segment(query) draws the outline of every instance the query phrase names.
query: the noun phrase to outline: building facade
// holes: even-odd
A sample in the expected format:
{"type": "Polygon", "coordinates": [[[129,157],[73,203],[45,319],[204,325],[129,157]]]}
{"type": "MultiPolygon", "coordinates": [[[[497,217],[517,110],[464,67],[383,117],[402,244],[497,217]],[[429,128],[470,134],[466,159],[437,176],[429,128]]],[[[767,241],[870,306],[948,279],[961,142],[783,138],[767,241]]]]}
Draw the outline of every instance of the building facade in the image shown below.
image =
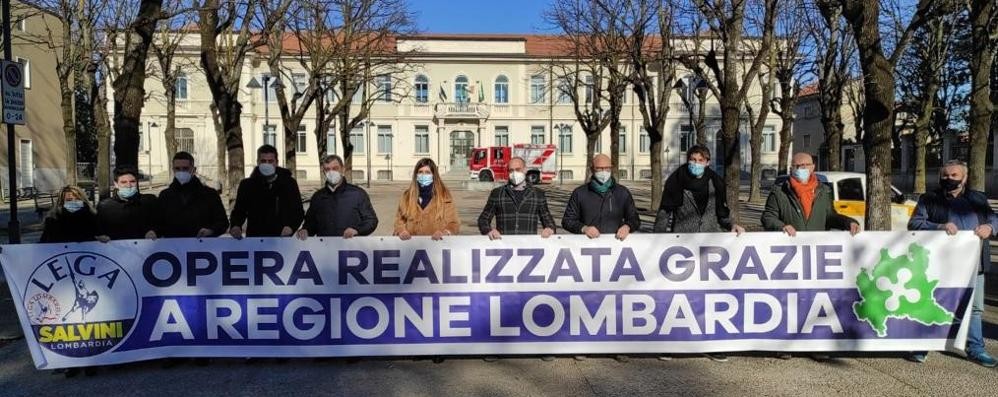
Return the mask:
{"type": "MultiPolygon", "coordinates": [[[[371,94],[382,95],[363,124],[352,131],[354,181],[409,180],[414,162],[423,157],[435,158],[443,173],[455,179],[468,178],[467,157],[472,147],[512,145],[518,143],[557,144],[557,180],[579,180],[586,176],[586,138],[576,119],[571,101],[556,88],[560,83],[544,66],[557,56],[558,40],[555,36],[525,35],[427,35],[397,39],[396,44],[400,50],[419,49],[405,75],[375,81],[367,88],[371,94]],[[393,84],[405,85],[405,90],[396,90],[393,84]]],[[[191,35],[180,49],[190,68],[178,83],[176,130],[180,149],[192,152],[198,160],[199,173],[210,178],[216,173],[215,126],[209,108],[211,97],[203,73],[197,71],[197,35],[191,35]]],[[[255,149],[265,143],[277,145],[280,154],[285,152],[283,130],[273,88],[266,92],[262,80],[273,81],[262,55],[251,52],[243,68],[240,100],[243,105],[242,126],[247,176],[255,164],[255,149]]],[[[642,120],[635,95],[628,89],[621,117],[622,127],[618,137],[603,133],[596,152],[608,153],[611,139],[619,139],[620,153],[619,170],[621,179],[650,179],[650,141],[642,128],[642,120]]],[[[162,86],[154,76],[145,83],[150,98],[142,112],[143,125],[139,167],[157,178],[170,177],[165,142],[166,109],[162,86]]],[[[305,118],[295,140],[298,179],[320,181],[319,157],[343,153],[337,126],[326,132],[329,144],[319,149],[315,133],[314,108],[305,118]]],[[[663,149],[663,167],[668,173],[685,161],[685,151],[696,139],[687,110],[679,97],[673,94],[663,149]]],[[[773,114],[765,126],[762,162],[765,168],[776,170],[780,119],[773,114]]],[[[286,89],[306,84],[306,75],[293,69],[298,60],[291,60],[288,73],[280,78],[286,89]]],[[[707,101],[707,131],[720,130],[720,110],[713,96],[707,101]]],[[[742,133],[743,170],[749,171],[748,132],[742,133]]],[[[760,97],[756,86],[748,100],[760,97]]],[[[710,147],[714,149],[716,133],[711,133],[710,147]]],[[[688,79],[689,73],[681,72],[679,77],[688,79]]]]}

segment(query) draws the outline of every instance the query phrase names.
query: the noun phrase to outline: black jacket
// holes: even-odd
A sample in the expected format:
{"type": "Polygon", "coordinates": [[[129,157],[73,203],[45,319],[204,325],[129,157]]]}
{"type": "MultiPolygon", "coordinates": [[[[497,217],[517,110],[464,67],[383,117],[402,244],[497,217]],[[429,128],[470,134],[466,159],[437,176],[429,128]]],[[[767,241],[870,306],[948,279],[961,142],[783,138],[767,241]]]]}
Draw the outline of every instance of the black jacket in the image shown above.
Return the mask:
{"type": "Polygon", "coordinates": [[[297,230],[302,223],[304,216],[304,212],[299,187],[289,170],[282,168],[276,168],[276,177],[273,181],[269,181],[255,169],[249,178],[243,179],[239,185],[235,202],[230,217],[230,227],[238,226],[242,227],[246,222],[245,235],[251,237],[273,237],[280,236],[281,230],[285,227],[289,227],[292,231],[297,230]]]}
{"type": "Polygon", "coordinates": [[[200,229],[205,228],[212,230],[212,237],[216,237],[226,232],[228,227],[228,222],[223,204],[217,191],[204,185],[197,177],[193,177],[188,183],[183,185],[174,180],[168,188],[160,193],[158,200],[160,209],[159,213],[160,219],[158,223],[157,234],[162,237],[195,237],[200,229]]]}
{"type": "MultiPolygon", "coordinates": [[[[998,213],[991,209],[987,196],[981,192],[967,189],[956,199],[948,198],[946,193],[940,189],[924,193],[920,196],[913,214],[908,223],[908,230],[939,230],[940,226],[953,221],[962,230],[974,230],[970,225],[990,225],[992,229],[992,237],[998,236],[998,213]],[[952,205],[959,199],[965,200],[965,205],[959,206],[952,205]],[[959,222],[960,218],[964,222],[959,222]]],[[[991,272],[991,253],[989,241],[984,241],[981,250],[981,271],[991,272]]]]}
{"type": "Polygon", "coordinates": [[[478,219],[479,232],[484,235],[491,231],[493,218],[496,218],[495,227],[501,234],[520,235],[537,233],[538,221],[542,227],[555,229],[556,226],[549,210],[544,192],[532,186],[527,186],[519,203],[513,199],[513,189],[508,183],[492,190],[485,206],[478,219]]]}
{"type": "Polygon", "coordinates": [[[333,192],[326,185],[315,192],[311,197],[309,207],[305,215],[304,227],[311,236],[342,236],[346,228],[353,228],[362,236],[370,235],[377,227],[378,219],[367,193],[362,189],[354,185],[344,182],[333,192]]]}
{"type": "Polygon", "coordinates": [[[96,216],[88,206],[74,213],[70,213],[62,208],[57,207],[52,209],[50,213],[44,220],[44,229],[39,243],[61,243],[95,241],[96,233],[96,216]]]}
{"type": "Polygon", "coordinates": [[[574,190],[566,206],[562,221],[562,228],[571,233],[581,234],[583,226],[595,226],[602,233],[616,233],[617,229],[626,224],[630,227],[632,233],[638,231],[641,223],[632,195],[627,188],[618,184],[615,179],[613,186],[605,193],[601,194],[592,189],[588,182],[574,190]]]}
{"type": "Polygon", "coordinates": [[[159,214],[157,197],[150,194],[137,194],[128,199],[122,199],[115,195],[100,201],[97,210],[97,235],[108,235],[112,240],[143,239],[148,231],[153,231],[157,229],[158,214],[159,214]]]}

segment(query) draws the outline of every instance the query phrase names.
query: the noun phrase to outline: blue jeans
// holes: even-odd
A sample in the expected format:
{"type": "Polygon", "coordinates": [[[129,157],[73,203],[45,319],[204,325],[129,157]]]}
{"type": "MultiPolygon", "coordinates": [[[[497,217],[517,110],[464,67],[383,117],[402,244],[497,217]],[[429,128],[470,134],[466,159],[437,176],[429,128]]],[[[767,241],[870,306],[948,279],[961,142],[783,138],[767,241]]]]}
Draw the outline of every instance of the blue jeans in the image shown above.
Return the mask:
{"type": "Polygon", "coordinates": [[[966,351],[969,355],[973,355],[985,352],[985,344],[983,335],[982,318],[984,308],[985,282],[985,275],[982,273],[977,275],[974,293],[974,299],[972,303],[970,321],[967,338],[966,351]]]}

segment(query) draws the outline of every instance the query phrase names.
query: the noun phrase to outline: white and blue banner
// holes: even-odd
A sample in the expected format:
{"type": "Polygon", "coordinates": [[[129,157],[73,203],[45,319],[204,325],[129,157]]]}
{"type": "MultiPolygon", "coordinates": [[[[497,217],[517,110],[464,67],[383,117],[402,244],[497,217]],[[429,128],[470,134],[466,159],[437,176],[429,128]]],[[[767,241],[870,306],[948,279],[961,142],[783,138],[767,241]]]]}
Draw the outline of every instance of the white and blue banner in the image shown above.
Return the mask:
{"type": "Polygon", "coordinates": [[[259,357],[679,353],[748,351],[898,351],[963,349],[974,279],[978,271],[981,241],[969,231],[950,236],[940,232],[864,232],[854,237],[846,233],[801,233],[792,238],[779,233],[655,235],[631,235],[624,243],[607,236],[592,240],[579,236],[508,236],[493,242],[483,237],[455,236],[437,242],[421,236],[405,242],[393,237],[282,239],[170,239],[102,243],[5,245],[0,256],[35,365],[41,369],[117,363],[166,357],[259,357]]]}

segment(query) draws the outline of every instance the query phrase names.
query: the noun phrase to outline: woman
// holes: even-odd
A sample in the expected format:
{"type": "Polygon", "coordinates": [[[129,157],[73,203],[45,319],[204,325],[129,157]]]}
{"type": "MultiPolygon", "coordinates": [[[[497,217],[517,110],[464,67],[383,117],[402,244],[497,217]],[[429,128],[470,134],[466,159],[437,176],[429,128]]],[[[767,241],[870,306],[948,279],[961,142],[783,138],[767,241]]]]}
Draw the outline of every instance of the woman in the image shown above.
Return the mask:
{"type": "Polygon", "coordinates": [[[458,233],[460,225],[455,204],[450,193],[439,176],[437,167],[433,160],[428,158],[423,158],[415,165],[411,183],[409,187],[403,194],[399,203],[394,226],[394,234],[402,240],[408,240],[413,236],[432,236],[432,240],[441,240],[444,235],[453,235],[458,233]]]}
{"type": "Polygon", "coordinates": [[[96,233],[96,211],[80,187],[70,185],[62,188],[58,196],[56,206],[50,210],[44,221],[44,227],[40,243],[61,243],[95,241],[96,233]]]}

